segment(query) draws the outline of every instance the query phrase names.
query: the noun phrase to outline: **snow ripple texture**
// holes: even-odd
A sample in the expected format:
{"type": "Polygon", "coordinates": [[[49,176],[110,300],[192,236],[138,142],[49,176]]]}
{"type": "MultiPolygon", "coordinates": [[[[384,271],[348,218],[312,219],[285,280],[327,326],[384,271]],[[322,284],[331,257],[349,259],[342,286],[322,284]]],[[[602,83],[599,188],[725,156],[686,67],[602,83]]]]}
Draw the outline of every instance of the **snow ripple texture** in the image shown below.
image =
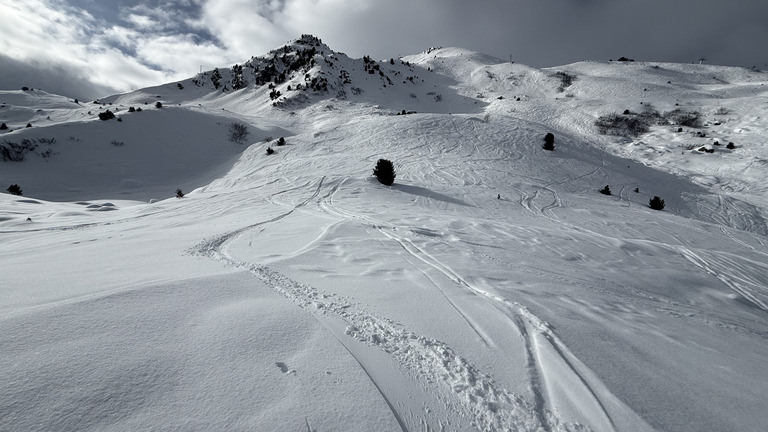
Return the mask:
{"type": "MultiPolygon", "coordinates": [[[[344,337],[375,347],[391,356],[404,371],[426,388],[436,393],[449,411],[458,414],[479,430],[488,431],[587,431],[591,429],[579,424],[564,421],[543,407],[539,391],[535,401],[531,402],[500,387],[489,374],[485,374],[442,342],[414,333],[391,321],[362,310],[349,299],[321,293],[312,286],[298,282],[263,265],[240,261],[227,254],[227,245],[249,230],[284,218],[317,196],[322,186],[322,180],[312,196],[288,212],[271,219],[207,239],[188,250],[189,254],[211,258],[248,271],[286,298],[292,300],[300,307],[320,317],[340,319],[346,326],[344,337]]],[[[550,340],[553,336],[548,326],[520,305],[516,305],[519,317],[527,322],[517,324],[540,333],[550,340]]],[[[389,405],[404,431],[408,429],[390,403],[389,405]]],[[[480,292],[486,296],[491,297],[488,293],[480,292]]]]}

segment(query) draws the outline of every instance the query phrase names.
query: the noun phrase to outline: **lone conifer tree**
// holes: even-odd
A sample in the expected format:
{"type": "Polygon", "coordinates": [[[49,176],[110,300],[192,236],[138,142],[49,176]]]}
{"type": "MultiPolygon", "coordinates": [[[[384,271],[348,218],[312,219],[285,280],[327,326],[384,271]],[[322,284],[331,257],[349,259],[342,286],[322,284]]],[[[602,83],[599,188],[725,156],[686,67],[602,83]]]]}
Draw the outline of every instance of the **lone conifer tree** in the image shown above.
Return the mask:
{"type": "Polygon", "coordinates": [[[659,210],[663,210],[665,206],[665,203],[663,199],[662,200],[659,196],[655,196],[650,200],[649,205],[650,209],[659,210]]]}
{"type": "Polygon", "coordinates": [[[216,90],[217,89],[221,86],[221,81],[222,77],[218,69],[219,68],[215,68],[212,73],[211,76],[211,80],[216,90]]]}
{"type": "Polygon", "coordinates": [[[555,136],[551,133],[547,133],[544,138],[545,144],[543,145],[543,149],[551,151],[555,150],[554,149],[554,142],[555,136]]]}
{"type": "Polygon", "coordinates": [[[247,84],[243,72],[243,66],[236,64],[231,68],[231,76],[232,74],[231,85],[233,90],[237,90],[243,88],[245,88],[247,84]]]}
{"type": "Polygon", "coordinates": [[[388,186],[393,184],[396,177],[394,167],[392,162],[386,159],[379,159],[373,171],[373,175],[383,184],[388,186]]]}

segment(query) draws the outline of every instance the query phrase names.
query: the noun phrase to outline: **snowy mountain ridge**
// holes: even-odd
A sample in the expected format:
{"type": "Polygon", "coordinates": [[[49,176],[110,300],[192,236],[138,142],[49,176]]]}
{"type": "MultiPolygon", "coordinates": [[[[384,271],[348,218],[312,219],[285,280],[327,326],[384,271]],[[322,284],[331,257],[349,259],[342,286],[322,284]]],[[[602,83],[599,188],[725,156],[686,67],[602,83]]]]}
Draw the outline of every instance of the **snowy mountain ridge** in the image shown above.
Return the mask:
{"type": "Polygon", "coordinates": [[[766,74],[730,67],[633,62],[583,62],[541,70],[458,48],[436,48],[395,60],[352,59],[307,36],[232,68],[221,68],[217,89],[210,70],[186,80],[78,103],[40,90],[0,91],[0,147],[20,161],[0,161],[0,186],[19,185],[24,195],[0,194],[0,258],[7,270],[0,279],[0,373],[9,378],[0,385],[0,430],[170,429],[175,430],[410,430],[685,431],[760,430],[766,419],[768,308],[766,74]],[[595,121],[615,113],[618,119],[653,120],[646,132],[633,136],[602,135],[595,121]],[[370,173],[380,157],[393,161],[398,175],[393,186],[382,186],[370,173]],[[672,124],[676,110],[700,120],[694,126],[672,124]],[[230,141],[233,123],[247,127],[247,137],[230,141]],[[666,200],[663,212],[647,206],[655,195],[666,200]],[[554,134],[554,152],[541,149],[546,133],[554,134]],[[109,109],[117,118],[98,120],[109,109]]]}

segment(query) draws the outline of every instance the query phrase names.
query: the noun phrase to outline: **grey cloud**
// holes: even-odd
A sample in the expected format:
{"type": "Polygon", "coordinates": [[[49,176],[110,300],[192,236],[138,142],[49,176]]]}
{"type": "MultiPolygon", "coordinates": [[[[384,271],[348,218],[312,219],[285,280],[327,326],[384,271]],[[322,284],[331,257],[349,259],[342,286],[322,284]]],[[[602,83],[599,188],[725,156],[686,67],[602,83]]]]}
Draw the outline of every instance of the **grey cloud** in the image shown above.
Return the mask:
{"type": "MultiPolygon", "coordinates": [[[[35,84],[19,81],[27,76],[43,82],[43,86],[77,97],[71,81],[85,88],[81,93],[101,93],[110,89],[93,81],[122,87],[160,84],[154,80],[193,75],[197,68],[189,65],[227,66],[267,52],[306,32],[322,38],[332,48],[357,58],[367,54],[380,59],[418,53],[432,46],[458,46],[537,67],[557,66],[581,60],[606,60],[623,56],[650,61],[689,62],[705,57],[713,64],[768,67],[762,41],[768,40],[768,2],[761,0],[738,0],[732,3],[709,0],[484,0],[470,2],[463,0],[256,0],[126,0],[119,3],[84,0],[59,0],[57,11],[66,11],[70,22],[50,22],[51,29],[64,29],[70,40],[52,38],[36,30],[45,25],[39,12],[34,28],[0,35],[11,38],[9,46],[29,45],[26,57],[33,59],[50,54],[52,66],[41,68],[25,61],[14,61],[23,51],[8,52],[1,67],[18,75],[12,79],[0,77],[0,87],[9,88],[35,84]],[[98,62],[83,73],[73,65],[86,66],[98,62]]],[[[40,0],[11,0],[19,5],[40,5],[40,0]]]]}
{"type": "Polygon", "coordinates": [[[43,90],[47,92],[85,101],[93,100],[103,96],[118,93],[117,89],[91,82],[81,69],[62,65],[54,67],[37,62],[22,62],[1,54],[0,55],[0,89],[20,89],[24,86],[43,90]]]}

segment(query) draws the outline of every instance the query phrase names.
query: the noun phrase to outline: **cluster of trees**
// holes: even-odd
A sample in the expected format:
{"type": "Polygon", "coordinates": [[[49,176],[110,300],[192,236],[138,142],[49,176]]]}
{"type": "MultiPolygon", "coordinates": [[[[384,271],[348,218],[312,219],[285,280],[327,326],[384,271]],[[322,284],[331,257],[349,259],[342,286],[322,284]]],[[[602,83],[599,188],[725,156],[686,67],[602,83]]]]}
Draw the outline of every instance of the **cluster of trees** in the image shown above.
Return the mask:
{"type": "Polygon", "coordinates": [[[98,114],[98,118],[103,121],[104,121],[116,118],[115,117],[114,113],[108,109],[106,111],[98,114]]]}
{"type": "Polygon", "coordinates": [[[18,184],[12,184],[6,189],[9,194],[20,196],[22,195],[22,191],[18,184]]]}

